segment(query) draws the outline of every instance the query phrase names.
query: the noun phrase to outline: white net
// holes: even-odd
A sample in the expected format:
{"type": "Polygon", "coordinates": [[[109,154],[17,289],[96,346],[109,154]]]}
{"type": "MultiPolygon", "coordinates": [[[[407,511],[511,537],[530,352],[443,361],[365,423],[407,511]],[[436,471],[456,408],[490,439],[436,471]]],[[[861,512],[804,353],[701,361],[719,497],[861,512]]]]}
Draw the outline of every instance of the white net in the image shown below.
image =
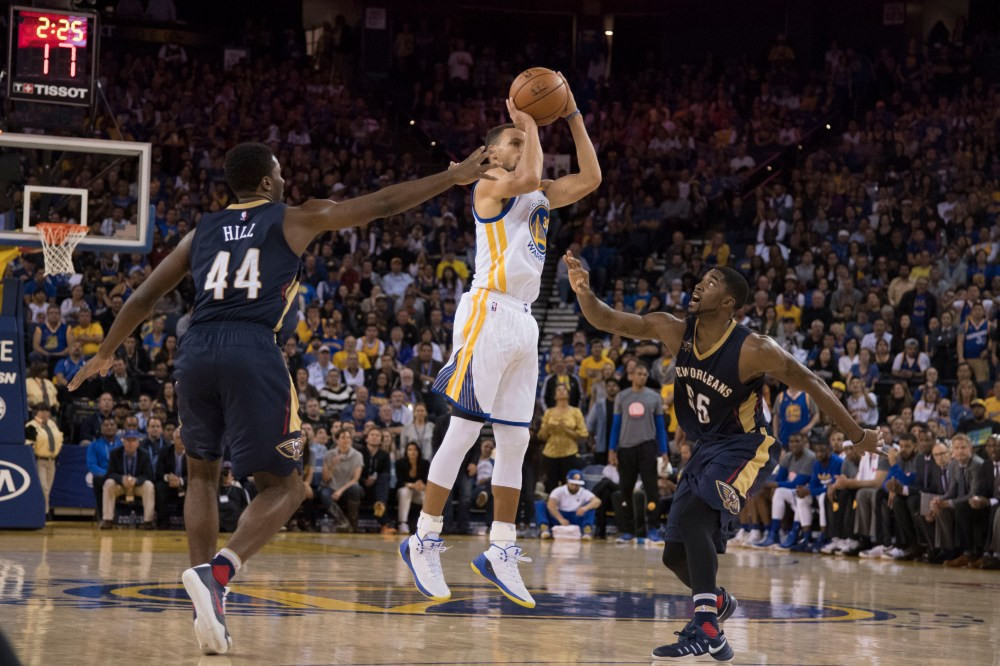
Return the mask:
{"type": "Polygon", "coordinates": [[[56,223],[40,223],[36,225],[41,235],[44,260],[44,275],[73,275],[75,271],[72,261],[72,255],[73,251],[82,238],[87,235],[87,228],[83,225],[56,223]]]}

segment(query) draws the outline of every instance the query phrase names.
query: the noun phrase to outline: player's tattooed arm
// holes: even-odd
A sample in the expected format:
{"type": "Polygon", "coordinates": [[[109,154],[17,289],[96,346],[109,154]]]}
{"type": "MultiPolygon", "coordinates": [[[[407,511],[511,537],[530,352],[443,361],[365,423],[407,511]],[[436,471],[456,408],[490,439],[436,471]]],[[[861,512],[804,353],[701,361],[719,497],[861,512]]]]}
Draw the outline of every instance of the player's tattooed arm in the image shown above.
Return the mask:
{"type": "Polygon", "coordinates": [[[588,271],[584,270],[579,260],[573,256],[570,251],[563,257],[569,271],[569,280],[572,288],[577,295],[583,313],[588,322],[601,330],[637,340],[657,339],[662,341],[673,355],[677,354],[684,332],[685,322],[667,313],[657,312],[642,316],[617,311],[609,307],[598,298],[590,288],[588,271]]]}
{"type": "Polygon", "coordinates": [[[865,429],[855,421],[846,408],[823,380],[799,362],[770,338],[762,335],[755,335],[747,338],[740,356],[740,379],[746,382],[765,374],[769,374],[791,388],[804,391],[818,406],[822,412],[828,414],[849,439],[863,451],[881,453],[883,442],[881,431],[865,429]]]}
{"type": "Polygon", "coordinates": [[[298,207],[290,208],[286,211],[285,237],[294,252],[301,255],[318,234],[329,231],[364,225],[374,220],[399,214],[444,192],[454,185],[464,185],[483,179],[490,180],[494,178],[487,173],[491,168],[485,147],[480,147],[461,163],[451,165],[447,170],[421,179],[395,184],[372,193],[339,203],[324,199],[310,200],[298,207]]]}

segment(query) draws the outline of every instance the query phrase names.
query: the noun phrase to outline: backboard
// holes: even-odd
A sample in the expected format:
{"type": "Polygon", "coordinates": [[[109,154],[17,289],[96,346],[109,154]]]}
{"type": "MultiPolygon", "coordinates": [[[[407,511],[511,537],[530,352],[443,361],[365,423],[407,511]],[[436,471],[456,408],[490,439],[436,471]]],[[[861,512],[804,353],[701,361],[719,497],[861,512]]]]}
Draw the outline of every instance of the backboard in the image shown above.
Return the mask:
{"type": "Polygon", "coordinates": [[[153,216],[150,206],[151,145],[146,143],[9,133],[0,132],[0,246],[41,247],[41,239],[35,225],[40,222],[76,223],[88,227],[88,235],[82,239],[77,250],[147,253],[151,249],[153,216]]]}

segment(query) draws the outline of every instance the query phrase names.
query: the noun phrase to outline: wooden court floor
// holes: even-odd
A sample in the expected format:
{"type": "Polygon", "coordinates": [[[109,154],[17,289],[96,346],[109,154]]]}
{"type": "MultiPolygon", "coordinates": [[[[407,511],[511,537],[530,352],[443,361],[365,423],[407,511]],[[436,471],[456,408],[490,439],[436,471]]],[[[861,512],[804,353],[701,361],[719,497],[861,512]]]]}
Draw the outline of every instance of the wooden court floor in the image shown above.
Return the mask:
{"type": "MultiPolygon", "coordinates": [[[[486,541],[476,537],[454,538],[443,560],[454,595],[446,604],[428,601],[413,588],[393,537],[316,534],[282,534],[240,572],[226,607],[235,650],[223,657],[202,657],[193,636],[190,605],[178,580],[187,559],[182,532],[101,531],[76,524],[56,524],[38,532],[0,532],[0,625],[25,665],[99,664],[302,665],[351,664],[649,664],[651,648],[673,640],[689,613],[689,597],[660,564],[660,550],[603,543],[525,542],[526,554],[534,559],[521,570],[539,605],[530,611],[512,604],[477,580],[468,563],[486,541]]],[[[1000,664],[1000,572],[947,569],[916,564],[738,550],[722,558],[721,583],[737,595],[742,607],[724,626],[739,664],[799,665],[1000,664]]]]}

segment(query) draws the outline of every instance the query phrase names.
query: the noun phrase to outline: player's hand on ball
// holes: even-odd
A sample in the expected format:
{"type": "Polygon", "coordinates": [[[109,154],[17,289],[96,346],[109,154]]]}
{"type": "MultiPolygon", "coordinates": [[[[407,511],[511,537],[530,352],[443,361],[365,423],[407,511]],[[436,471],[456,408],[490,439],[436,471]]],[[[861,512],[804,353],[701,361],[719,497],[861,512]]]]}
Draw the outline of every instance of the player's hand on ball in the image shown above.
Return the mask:
{"type": "Polygon", "coordinates": [[[576,102],[568,82],[565,76],[561,72],[557,72],[560,78],[562,78],[566,92],[567,97],[566,104],[559,117],[565,118],[578,109],[576,102]]]}
{"type": "Polygon", "coordinates": [[[569,271],[568,277],[571,287],[575,293],[579,294],[589,290],[589,273],[583,269],[581,262],[571,254],[573,253],[568,250],[563,259],[569,271]]]}
{"type": "Polygon", "coordinates": [[[107,376],[111,368],[113,361],[113,356],[109,356],[105,357],[98,353],[85,364],[76,374],[68,386],[69,391],[74,391],[82,385],[84,381],[97,374],[103,377],[107,376]]]}
{"type": "Polygon", "coordinates": [[[489,162],[492,153],[487,151],[485,147],[481,146],[460,163],[451,163],[448,170],[453,176],[457,185],[466,185],[481,179],[488,180],[497,180],[486,172],[494,167],[489,162]]]}
{"type": "Polygon", "coordinates": [[[530,125],[534,125],[535,121],[533,117],[527,113],[518,109],[509,97],[506,101],[507,109],[513,123],[517,129],[524,131],[530,125]]]}
{"type": "Polygon", "coordinates": [[[861,451],[881,455],[888,455],[884,449],[885,445],[881,430],[877,430],[865,429],[863,438],[858,442],[854,443],[861,451]]]}

